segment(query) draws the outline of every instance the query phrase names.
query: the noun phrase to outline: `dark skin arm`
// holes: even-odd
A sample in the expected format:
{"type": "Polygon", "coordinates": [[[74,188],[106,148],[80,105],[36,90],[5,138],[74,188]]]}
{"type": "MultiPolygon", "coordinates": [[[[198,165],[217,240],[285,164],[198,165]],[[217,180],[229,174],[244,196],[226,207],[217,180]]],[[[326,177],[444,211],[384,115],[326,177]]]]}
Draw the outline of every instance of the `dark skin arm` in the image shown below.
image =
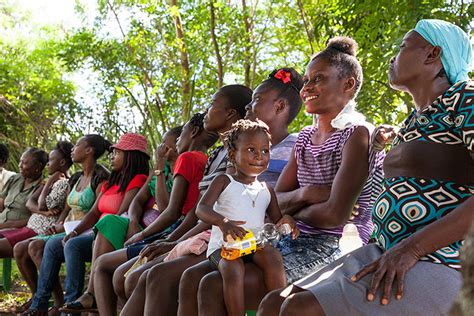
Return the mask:
{"type": "Polygon", "coordinates": [[[307,206],[296,212],[293,217],[315,227],[326,228],[333,228],[344,224],[350,217],[356,201],[362,190],[368,176],[368,161],[369,135],[367,129],[363,127],[358,127],[350,137],[343,149],[341,165],[335,177],[328,200],[307,206]]]}
{"type": "Polygon", "coordinates": [[[140,229],[139,225],[143,214],[144,208],[146,204],[151,197],[148,185],[151,180],[152,175],[150,174],[146,182],[139,190],[130,204],[128,211],[129,216],[130,220],[127,236],[130,236],[141,230],[140,229]]]}
{"type": "Polygon", "coordinates": [[[9,228],[19,228],[23,227],[27,225],[28,219],[23,219],[19,220],[10,220],[3,223],[0,223],[0,229],[9,228]]]}
{"type": "MultiPolygon", "coordinates": [[[[101,192],[94,204],[92,208],[81,221],[78,225],[73,232],[64,237],[64,242],[65,242],[72,237],[74,237],[93,227],[97,223],[100,218],[102,214],[98,209],[98,204],[102,194],[101,192]]],[[[119,215],[126,211],[129,207],[132,200],[137,193],[140,188],[133,188],[125,193],[124,197],[117,213],[119,215]]]]}
{"type": "Polygon", "coordinates": [[[161,240],[157,240],[143,248],[140,254],[141,257],[147,257],[149,261],[167,252],[172,250],[178,243],[196,235],[212,227],[208,223],[200,222],[191,229],[189,230],[178,239],[174,239],[178,236],[171,236],[184,224],[184,220],[183,222],[167,239],[161,240]]]}
{"type": "Polygon", "coordinates": [[[278,203],[276,195],[273,188],[269,186],[267,186],[271,196],[271,199],[268,207],[267,208],[266,213],[269,219],[279,227],[285,224],[289,224],[292,230],[292,235],[293,239],[297,238],[299,231],[294,220],[291,216],[287,215],[282,216],[278,203]]]}
{"type": "Polygon", "coordinates": [[[145,229],[139,233],[132,236],[125,244],[127,245],[141,240],[149,236],[162,231],[178,220],[181,215],[183,205],[185,200],[189,185],[188,181],[182,176],[178,174],[175,177],[171,194],[170,201],[167,208],[163,211],[157,219],[145,229]]]}
{"type": "Polygon", "coordinates": [[[297,164],[294,151],[292,151],[288,163],[283,170],[278,179],[275,189],[279,205],[283,214],[291,215],[304,207],[315,203],[319,203],[325,201],[329,198],[331,187],[322,185],[313,185],[302,187],[300,189],[297,177],[297,164]]]}
{"type": "MultiPolygon", "coordinates": [[[[357,281],[369,274],[373,274],[372,281],[367,293],[367,298],[370,302],[374,300],[377,289],[383,285],[383,294],[381,300],[381,304],[385,305],[390,302],[390,294],[395,281],[397,284],[397,288],[395,296],[397,300],[402,299],[404,292],[404,280],[407,272],[418,262],[420,258],[452,243],[463,239],[468,232],[471,224],[474,218],[474,197],[473,195],[450,213],[423,228],[391,248],[378,259],[372,263],[366,266],[351,279],[357,281]]],[[[474,153],[471,152],[471,157],[474,161],[474,153]]]]}
{"type": "Polygon", "coordinates": [[[196,214],[202,221],[211,225],[218,226],[221,230],[225,240],[230,235],[232,239],[243,238],[246,234],[246,230],[239,225],[245,224],[245,221],[237,221],[231,220],[216,212],[213,209],[214,204],[222,192],[230,182],[229,178],[224,175],[219,175],[213,179],[208,189],[203,196],[197,207],[196,214]]]}

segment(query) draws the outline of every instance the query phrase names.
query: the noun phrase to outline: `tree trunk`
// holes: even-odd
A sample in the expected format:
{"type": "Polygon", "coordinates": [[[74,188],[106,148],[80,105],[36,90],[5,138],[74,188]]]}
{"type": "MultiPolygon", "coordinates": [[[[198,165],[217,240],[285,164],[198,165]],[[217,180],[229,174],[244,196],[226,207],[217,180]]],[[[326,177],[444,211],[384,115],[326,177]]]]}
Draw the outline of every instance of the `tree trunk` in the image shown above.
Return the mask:
{"type": "MultiPolygon", "coordinates": [[[[187,51],[183,29],[179,12],[178,10],[172,12],[173,17],[175,26],[176,34],[176,39],[178,44],[178,48],[180,55],[180,60],[182,71],[183,76],[182,81],[182,101],[183,111],[182,116],[184,121],[188,120],[190,116],[190,98],[191,94],[190,73],[189,59],[187,51]]],[[[177,0],[171,0],[171,6],[174,7],[179,8],[177,0]]]]}
{"type": "Polygon", "coordinates": [[[252,56],[251,52],[252,42],[252,25],[250,21],[246,4],[246,0],[242,0],[242,4],[243,16],[245,28],[245,34],[244,41],[245,39],[244,48],[244,82],[246,86],[250,86],[251,82],[251,78],[250,74],[252,59],[251,61],[252,56]]]}
{"type": "Polygon", "coordinates": [[[218,80],[218,88],[221,88],[223,85],[223,70],[222,59],[219,48],[215,32],[215,13],[214,0],[210,0],[209,2],[210,10],[210,31],[211,37],[213,44],[216,57],[217,64],[218,80]]]}

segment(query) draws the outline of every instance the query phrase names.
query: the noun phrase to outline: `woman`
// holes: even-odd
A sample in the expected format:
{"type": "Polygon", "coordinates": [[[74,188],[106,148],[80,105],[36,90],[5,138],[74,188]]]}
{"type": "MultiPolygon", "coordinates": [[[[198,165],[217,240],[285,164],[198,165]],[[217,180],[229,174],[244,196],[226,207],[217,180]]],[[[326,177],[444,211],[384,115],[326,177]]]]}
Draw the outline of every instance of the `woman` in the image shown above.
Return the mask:
{"type": "MultiPolygon", "coordinates": [[[[275,185],[283,169],[287,164],[297,137],[296,135],[288,133],[288,127],[300,111],[302,105],[302,101],[299,92],[303,84],[302,78],[300,74],[292,68],[281,68],[275,70],[270,73],[267,79],[257,86],[252,95],[252,100],[246,107],[246,119],[254,120],[258,118],[268,125],[272,140],[272,145],[270,149],[270,160],[268,169],[257,177],[259,181],[264,181],[273,188],[275,185]]],[[[207,261],[204,261],[186,270],[181,277],[179,286],[180,290],[179,296],[181,297],[179,307],[179,315],[191,315],[197,312],[197,295],[200,279],[211,271],[207,266],[207,261]]]]}
{"type": "Polygon", "coordinates": [[[2,244],[8,242],[12,247],[0,247],[0,257],[13,257],[12,248],[16,242],[15,237],[7,238],[8,234],[8,229],[20,228],[26,226],[31,213],[26,204],[31,195],[41,186],[43,169],[46,165],[48,160],[48,156],[46,152],[38,148],[30,147],[21,155],[19,165],[20,173],[10,177],[3,190],[0,194],[0,233],[2,244]],[[2,234],[3,229],[6,235],[2,234]]]}
{"type": "MultiPolygon", "coordinates": [[[[72,151],[72,157],[73,161],[79,163],[82,167],[82,172],[78,174],[79,178],[71,189],[67,201],[68,207],[66,207],[60,218],[61,219],[66,215],[64,222],[70,225],[81,220],[88,214],[95,203],[100,193],[105,180],[109,177],[109,171],[96,162],[109,148],[111,144],[100,135],[92,134],[88,134],[78,140],[72,151]]],[[[31,306],[23,315],[43,315],[47,314],[48,302],[53,290],[57,291],[62,294],[62,290],[60,289],[58,276],[61,264],[64,260],[64,257],[62,241],[65,235],[64,230],[64,225],[58,224],[52,229],[59,234],[48,237],[46,241],[41,240],[33,242],[28,248],[31,258],[35,264],[39,264],[39,276],[37,284],[37,290],[34,294],[31,306]],[[41,247],[44,243],[44,252],[41,251],[41,247]],[[37,248],[32,247],[38,242],[37,248]]],[[[35,267],[29,261],[30,273],[36,274],[35,267]]],[[[78,261],[78,266],[82,263],[78,261]]],[[[70,295],[67,290],[66,295],[70,295]]]]}
{"type": "MultiPolygon", "coordinates": [[[[473,189],[474,177],[473,169],[474,153],[473,123],[474,107],[473,82],[468,80],[468,69],[472,56],[469,38],[462,30],[453,24],[438,20],[421,20],[414,29],[406,34],[400,47],[400,52],[391,60],[389,68],[389,80],[391,87],[411,94],[416,108],[403,124],[384,163],[385,177],[384,188],[377,200],[373,212],[373,217],[379,245],[375,244],[361,248],[291,286],[280,295],[280,291],[269,294],[262,303],[259,310],[261,315],[342,315],[346,314],[375,315],[442,315],[447,314],[462,283],[459,267],[459,247],[472,222],[474,205],[473,189]],[[320,278],[324,273],[328,277],[320,278]]],[[[379,143],[389,139],[394,133],[390,130],[383,130],[376,137],[379,143]]]]}
{"type": "MultiPolygon", "coordinates": [[[[177,233],[180,228],[173,232],[164,243],[150,245],[142,252],[149,259],[154,259],[133,272],[124,280],[123,275],[130,267],[130,261],[119,267],[114,274],[115,284],[125,284],[125,290],[129,297],[133,290],[132,296],[122,311],[123,315],[141,315],[145,306],[145,298],[148,306],[160,306],[160,312],[167,315],[176,313],[179,281],[183,271],[187,268],[205,259],[204,255],[200,256],[192,255],[183,257],[161,264],[163,258],[158,258],[160,254],[169,251],[180,241],[210,228],[207,224],[203,225],[197,225],[177,233]],[[150,274],[150,283],[145,282],[150,274]],[[139,278],[141,281],[134,290],[139,278]],[[151,290],[145,290],[149,284],[151,290]],[[161,284],[158,288],[155,284],[161,284]]],[[[250,103],[252,90],[242,85],[229,85],[221,88],[213,95],[212,102],[204,118],[203,125],[207,132],[220,134],[230,129],[232,124],[243,117],[246,113],[245,106],[250,103]]],[[[199,185],[200,195],[204,192],[215,177],[226,171],[227,159],[227,151],[221,145],[211,155],[210,162],[206,167],[205,174],[199,185]]],[[[195,220],[194,209],[191,213],[195,220]]]]}
{"type": "MultiPolygon", "coordinates": [[[[24,245],[23,250],[27,253],[28,244],[33,236],[44,234],[56,223],[59,215],[64,207],[69,188],[68,179],[69,178],[68,171],[72,164],[71,155],[71,151],[73,144],[67,141],[60,141],[50,153],[47,165],[49,177],[48,181],[30,197],[26,205],[32,214],[30,217],[26,226],[21,228],[17,228],[4,233],[5,239],[0,240],[0,247],[16,256],[18,254],[19,244],[24,245]],[[7,239],[12,242],[7,244],[2,241],[7,239]]],[[[31,289],[36,287],[36,280],[26,279],[28,285],[31,289]]],[[[21,272],[22,266],[18,261],[17,263],[21,272]]],[[[32,302],[28,300],[26,307],[32,302]]]]}
{"type": "Polygon", "coordinates": [[[64,237],[63,241],[67,275],[65,284],[71,284],[74,288],[66,286],[66,303],[65,308],[76,309],[88,309],[95,308],[95,299],[93,293],[93,287],[94,261],[102,254],[113,250],[113,246],[107,239],[103,238],[94,240],[95,236],[90,231],[99,220],[105,216],[112,214],[120,215],[126,212],[131,202],[140,189],[146,182],[149,170],[148,164],[149,158],[147,150],[147,141],[145,137],[139,134],[127,133],[121,136],[118,142],[110,147],[112,151],[111,162],[112,171],[110,177],[101,189],[101,193],[91,210],[78,224],[75,228],[64,237]],[[82,291],[84,275],[84,262],[91,256],[92,262],[91,274],[88,289],[82,296],[77,298],[82,291]]]}
{"type": "MultiPolygon", "coordinates": [[[[104,167],[97,163],[97,159],[105,152],[104,141],[102,136],[89,134],[83,137],[77,141],[76,145],[71,148],[62,146],[58,146],[59,155],[69,153],[69,157],[62,159],[53,159],[51,167],[56,164],[60,165],[62,169],[66,169],[66,166],[74,162],[80,164],[83,171],[75,173],[69,180],[67,202],[55,224],[49,227],[45,233],[32,239],[26,240],[15,245],[14,252],[14,256],[18,266],[34,297],[37,287],[38,278],[37,271],[41,263],[46,242],[50,239],[58,236],[61,238],[65,237],[63,223],[81,219],[90,209],[95,201],[96,191],[100,191],[100,186],[104,180],[108,177],[109,173],[104,167]]],[[[57,306],[63,303],[63,296],[62,289],[58,281],[54,288],[55,305],[57,306]]],[[[24,311],[31,303],[29,300],[27,303],[18,308],[18,312],[24,311]]],[[[53,175],[48,181],[52,182],[54,177],[53,175]]],[[[47,185],[43,191],[47,190],[48,184],[47,185]]],[[[56,177],[61,173],[55,173],[56,177]]],[[[33,200],[31,202],[35,204],[33,200]]]]}
{"type": "MultiPolygon", "coordinates": [[[[275,189],[282,212],[293,216],[302,232],[297,239],[284,238],[278,245],[282,254],[288,282],[292,282],[333,261],[340,255],[339,241],[344,225],[349,221],[355,224],[364,243],[368,242],[372,228],[370,213],[373,203],[380,190],[380,181],[382,174],[381,163],[384,155],[373,151],[369,148],[370,133],[373,129],[355,109],[355,99],[361,87],[363,78],[362,67],[356,58],[357,42],[346,37],[338,37],[330,40],[326,48],[313,57],[307,67],[303,80],[304,85],[300,93],[307,112],[318,116],[315,124],[305,128],[301,131],[288,164],[280,176],[275,189]],[[356,203],[359,207],[354,210],[356,203]]],[[[225,314],[220,296],[222,286],[216,277],[206,276],[200,283],[199,298],[200,313],[225,314]],[[215,300],[206,299],[213,295],[215,300]]],[[[246,271],[247,307],[253,309],[257,307],[266,290],[261,288],[261,274],[257,269],[249,267],[246,271]]]]}

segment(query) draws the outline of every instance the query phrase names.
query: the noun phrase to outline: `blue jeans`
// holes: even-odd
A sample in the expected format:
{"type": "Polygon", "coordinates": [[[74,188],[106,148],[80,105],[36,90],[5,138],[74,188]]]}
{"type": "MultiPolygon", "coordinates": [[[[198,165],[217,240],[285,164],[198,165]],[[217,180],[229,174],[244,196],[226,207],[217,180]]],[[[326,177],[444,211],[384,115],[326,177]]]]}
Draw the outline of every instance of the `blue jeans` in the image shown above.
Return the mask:
{"type": "Polygon", "coordinates": [[[92,257],[92,245],[94,237],[92,234],[71,238],[66,244],[64,248],[62,242],[63,237],[60,236],[49,239],[46,243],[39,273],[37,290],[33,298],[31,308],[35,308],[45,312],[48,308],[48,302],[51,296],[54,284],[57,282],[60,269],[62,262],[66,261],[65,298],[65,303],[71,302],[78,298],[82,293],[84,285],[85,263],[91,261],[92,257]]]}

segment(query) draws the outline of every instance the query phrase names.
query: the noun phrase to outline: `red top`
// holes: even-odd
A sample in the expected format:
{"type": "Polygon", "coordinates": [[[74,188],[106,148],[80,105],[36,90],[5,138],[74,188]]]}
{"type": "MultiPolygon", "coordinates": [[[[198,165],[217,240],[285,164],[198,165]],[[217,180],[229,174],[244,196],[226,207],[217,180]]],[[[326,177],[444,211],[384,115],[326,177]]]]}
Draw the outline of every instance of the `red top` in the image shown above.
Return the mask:
{"type": "Polygon", "coordinates": [[[101,196],[98,203],[98,209],[102,217],[108,214],[115,214],[118,212],[126,192],[135,188],[139,188],[143,186],[147,179],[147,175],[142,174],[138,174],[131,180],[124,192],[118,192],[120,186],[116,184],[106,190],[107,182],[101,187],[101,196]]]}
{"type": "Polygon", "coordinates": [[[174,169],[174,178],[178,175],[182,176],[187,180],[189,184],[187,193],[186,198],[184,202],[182,210],[182,214],[185,215],[195,206],[198,200],[199,196],[199,190],[198,186],[204,174],[204,170],[208,157],[203,153],[199,151],[193,151],[182,153],[177,159],[174,169]]]}

